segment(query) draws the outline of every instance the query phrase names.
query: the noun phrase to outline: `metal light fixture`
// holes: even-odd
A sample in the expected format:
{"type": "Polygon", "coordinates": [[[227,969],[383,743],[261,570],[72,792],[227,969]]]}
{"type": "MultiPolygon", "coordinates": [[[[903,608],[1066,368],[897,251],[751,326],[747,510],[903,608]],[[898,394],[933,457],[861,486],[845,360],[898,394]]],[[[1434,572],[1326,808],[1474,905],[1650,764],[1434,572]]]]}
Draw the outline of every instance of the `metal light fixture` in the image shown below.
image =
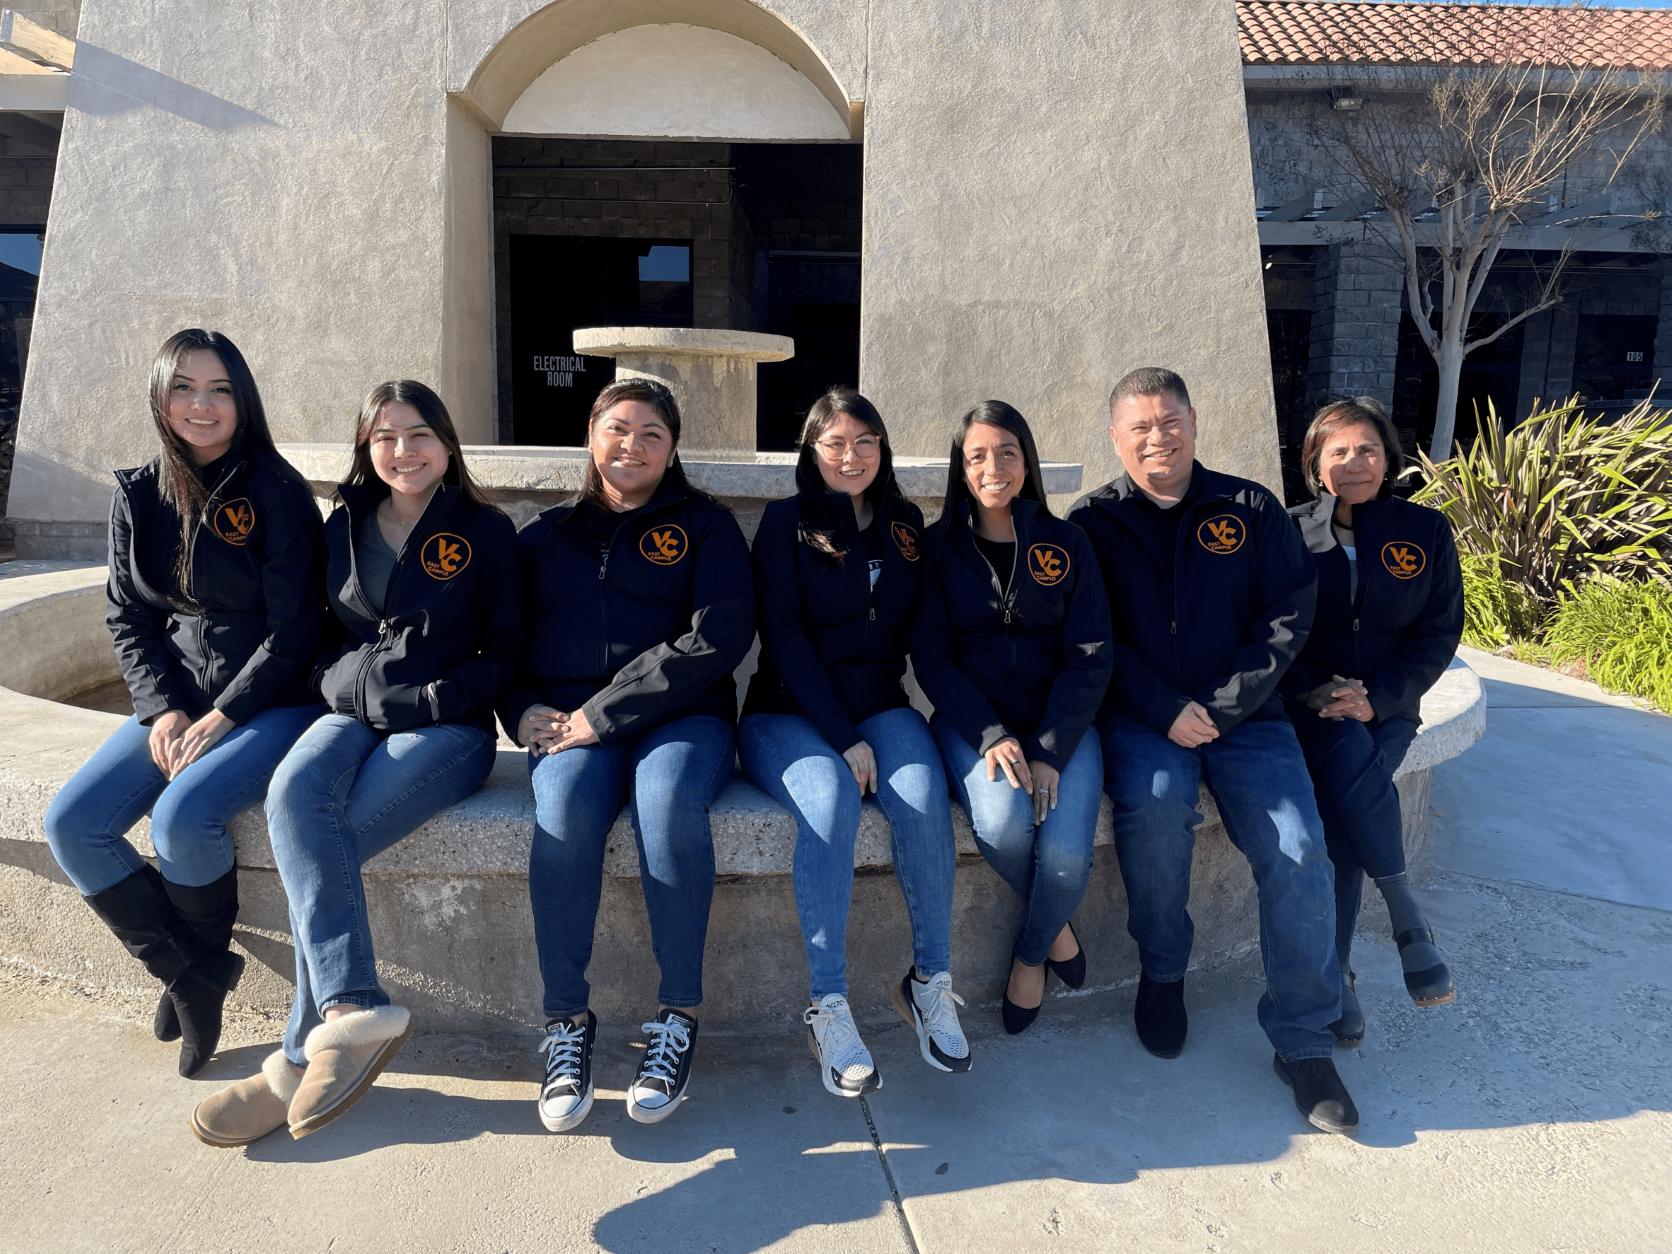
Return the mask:
{"type": "Polygon", "coordinates": [[[1353,89],[1348,88],[1331,93],[1332,108],[1339,111],[1356,111],[1362,108],[1364,101],[1353,89]]]}

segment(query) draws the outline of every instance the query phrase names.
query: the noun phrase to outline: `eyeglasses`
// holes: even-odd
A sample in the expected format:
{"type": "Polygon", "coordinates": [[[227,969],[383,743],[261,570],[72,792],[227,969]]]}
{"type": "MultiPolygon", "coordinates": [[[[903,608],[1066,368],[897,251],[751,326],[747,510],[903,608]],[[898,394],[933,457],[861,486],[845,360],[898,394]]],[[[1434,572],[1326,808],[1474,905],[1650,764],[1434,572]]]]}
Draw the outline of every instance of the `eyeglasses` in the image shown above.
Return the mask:
{"type": "Polygon", "coordinates": [[[816,447],[825,458],[832,461],[841,461],[850,450],[860,459],[869,460],[878,456],[880,452],[880,441],[875,437],[863,436],[850,443],[837,439],[828,439],[817,441],[816,447]]]}

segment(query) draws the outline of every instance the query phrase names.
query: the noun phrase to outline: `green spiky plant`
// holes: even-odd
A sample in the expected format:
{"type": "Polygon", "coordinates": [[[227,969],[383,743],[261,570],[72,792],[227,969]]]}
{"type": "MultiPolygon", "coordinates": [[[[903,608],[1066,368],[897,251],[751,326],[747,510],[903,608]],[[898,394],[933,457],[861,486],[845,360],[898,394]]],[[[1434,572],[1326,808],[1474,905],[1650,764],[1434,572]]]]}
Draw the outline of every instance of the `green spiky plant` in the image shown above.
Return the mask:
{"type": "Polygon", "coordinates": [[[1664,710],[1672,711],[1672,587],[1655,579],[1634,584],[1602,576],[1562,595],[1543,633],[1544,644],[1555,663],[1583,663],[1587,677],[1605,688],[1645,698],[1664,710]]]}

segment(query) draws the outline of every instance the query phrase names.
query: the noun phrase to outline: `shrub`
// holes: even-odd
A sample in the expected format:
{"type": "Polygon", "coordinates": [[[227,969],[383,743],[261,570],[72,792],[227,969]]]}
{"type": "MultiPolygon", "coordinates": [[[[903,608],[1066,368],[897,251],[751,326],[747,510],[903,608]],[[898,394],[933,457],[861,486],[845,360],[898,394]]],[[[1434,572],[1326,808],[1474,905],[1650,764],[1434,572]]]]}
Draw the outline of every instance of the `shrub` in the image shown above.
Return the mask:
{"type": "Polygon", "coordinates": [[[1500,560],[1495,554],[1461,554],[1465,611],[1464,644],[1494,652],[1517,641],[1530,639],[1536,635],[1543,615],[1543,606],[1521,584],[1504,576],[1500,560]]]}
{"type": "Polygon", "coordinates": [[[1672,711],[1672,586],[1656,581],[1629,583],[1613,578],[1598,578],[1562,596],[1544,631],[1544,642],[1555,664],[1583,662],[1589,678],[1606,688],[1646,698],[1664,710],[1672,711]]]}
{"type": "Polygon", "coordinates": [[[1429,480],[1412,498],[1441,510],[1451,522],[1461,554],[1497,558],[1499,574],[1548,608],[1563,588],[1601,574],[1633,580],[1672,576],[1672,412],[1651,410],[1647,401],[1612,424],[1585,415],[1574,403],[1545,411],[1504,433],[1491,406],[1472,449],[1438,465],[1423,456],[1420,463],[1429,480]]]}

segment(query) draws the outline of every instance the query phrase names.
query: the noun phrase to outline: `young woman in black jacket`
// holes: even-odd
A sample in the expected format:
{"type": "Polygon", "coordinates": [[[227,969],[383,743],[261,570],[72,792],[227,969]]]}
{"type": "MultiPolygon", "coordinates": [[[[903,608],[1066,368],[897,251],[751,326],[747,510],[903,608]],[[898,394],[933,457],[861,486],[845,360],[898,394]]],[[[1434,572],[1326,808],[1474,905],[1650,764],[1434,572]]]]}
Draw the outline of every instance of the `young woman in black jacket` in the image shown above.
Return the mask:
{"type": "Polygon", "coordinates": [[[987,400],[964,416],[953,433],[944,514],[930,531],[927,554],[931,569],[912,643],[913,673],[935,708],[932,727],[985,859],[1027,905],[1002,1006],[1005,1030],[1016,1035],[1032,1023],[1043,1000],[1046,962],[1065,984],[1078,989],[1085,979],[1085,959],[1069,921],[1086,890],[1102,789],[1102,760],[1093,721],[1111,672],[1109,607],[1095,555],[1081,529],[1050,514],[1033,437],[1022,415],[1004,402],[987,400]]]}
{"type": "Polygon", "coordinates": [[[313,671],[330,709],[301,737],[276,772],[266,807],[272,850],[287,894],[297,961],[297,989],[283,1045],[256,1074],[199,1103],[191,1123],[200,1140],[223,1146],[246,1144],[286,1124],[297,1139],[338,1118],[365,1092],[413,1032],[409,1011],[391,1004],[378,979],[361,867],[439,811],[479,790],[495,761],[494,701],[515,677],[524,647],[513,527],[470,477],[451,417],[437,395],[422,383],[406,380],[379,384],[366,398],[357,425],[350,472],[326,528],[328,593],[341,641],[323,653],[313,671]]]}
{"type": "Polygon", "coordinates": [[[898,492],[885,425],[872,404],[853,389],[835,387],[813,404],[801,434],[796,496],[767,505],[753,547],[761,652],[739,725],[739,756],[749,777],[796,816],[798,835],[793,864],[795,894],[811,976],[808,1038],[828,1092],[853,1098],[880,1087],[881,1079],[856,1027],[847,998],[845,946],[862,797],[870,791],[890,822],[896,874],[912,924],[914,965],[891,991],[893,1005],[917,1034],[923,1058],[942,1072],[967,1072],[971,1059],[951,988],[950,939],[955,860],[946,782],[935,740],[903,689],[908,633],[917,611],[922,564],[922,513],[898,492]]]}
{"type": "Polygon", "coordinates": [[[1420,1007],[1454,1001],[1454,983],[1406,879],[1400,804],[1392,777],[1419,729],[1421,696],[1440,678],[1456,652],[1464,622],[1460,565],[1449,523],[1441,513],[1391,495],[1404,458],[1385,411],[1371,398],[1326,405],[1313,421],[1302,447],[1303,474],[1318,498],[1291,510],[1318,565],[1317,607],[1311,634],[1279,685],[1311,773],[1336,882],[1336,940],[1343,982],[1342,1017],[1330,1025],[1340,1045],[1354,1048],[1366,1032],[1349,960],[1364,876],[1371,875],[1388,905],[1408,992],[1420,1007]]]}
{"type": "Polygon", "coordinates": [[[110,525],[107,619],[135,712],[91,757],[54,799],[45,818],[46,836],[59,865],[118,939],[165,986],[153,1024],[158,1040],[181,1039],[179,1071],[191,1077],[206,1063],[218,1044],[223,1002],[245,962],[229,948],[239,900],[229,819],[260,800],[278,762],[321,710],[306,681],[323,620],[323,551],[319,513],[305,482],[276,454],[255,383],[238,348],[219,333],[190,328],[168,338],[152,366],[149,404],[161,451],[146,467],[118,472],[110,525]],[[123,835],[149,811],[157,867],[145,862],[123,835]]]}
{"type": "Polygon", "coordinates": [[[659,1014],[642,1028],[651,1039],[627,1094],[627,1114],[637,1122],[659,1123],[683,1102],[694,1056],[714,862],[708,810],[729,779],[735,755],[736,695],[732,672],[749,650],[754,630],[747,547],[731,511],[689,485],[677,457],[681,415],[671,391],[654,380],[628,379],[605,386],[590,411],[585,489],[572,501],[542,514],[518,533],[531,646],[523,682],[499,703],[501,723],[528,751],[537,812],[528,881],[544,990],[546,1076],[537,1104],[541,1120],[553,1132],[576,1127],[593,1102],[592,1054],[596,1031],[586,977],[593,946],[607,836],[626,801],[638,850],[642,884],[661,978],[659,1014]]]}

